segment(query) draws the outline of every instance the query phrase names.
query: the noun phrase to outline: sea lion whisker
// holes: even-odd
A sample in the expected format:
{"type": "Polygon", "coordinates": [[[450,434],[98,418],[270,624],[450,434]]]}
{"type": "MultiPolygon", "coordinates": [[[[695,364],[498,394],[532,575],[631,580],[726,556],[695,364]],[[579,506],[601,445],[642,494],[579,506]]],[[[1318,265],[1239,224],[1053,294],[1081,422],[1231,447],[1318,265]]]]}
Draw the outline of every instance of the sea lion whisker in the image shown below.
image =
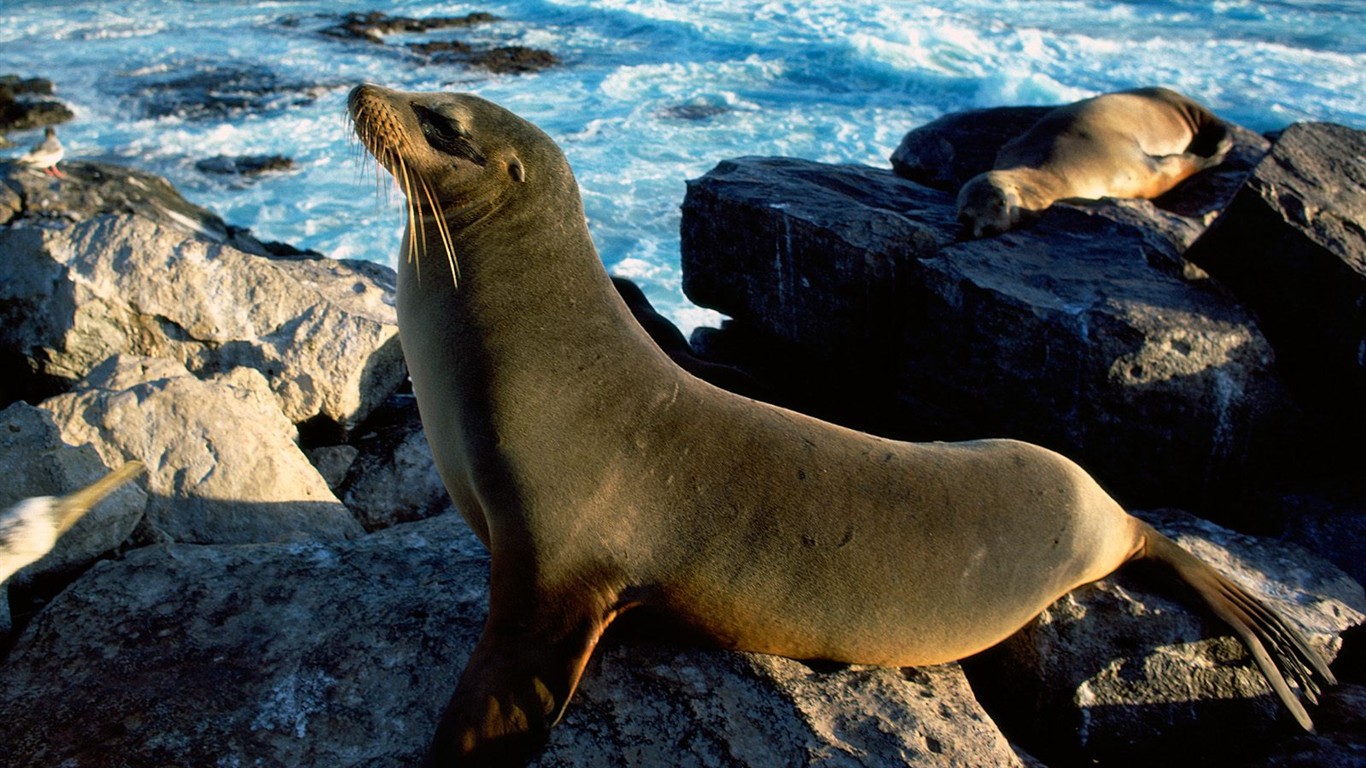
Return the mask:
{"type": "Polygon", "coordinates": [[[451,236],[446,222],[429,184],[423,176],[417,175],[426,197],[446,254],[451,272],[454,287],[459,288],[459,269],[451,236]]]}

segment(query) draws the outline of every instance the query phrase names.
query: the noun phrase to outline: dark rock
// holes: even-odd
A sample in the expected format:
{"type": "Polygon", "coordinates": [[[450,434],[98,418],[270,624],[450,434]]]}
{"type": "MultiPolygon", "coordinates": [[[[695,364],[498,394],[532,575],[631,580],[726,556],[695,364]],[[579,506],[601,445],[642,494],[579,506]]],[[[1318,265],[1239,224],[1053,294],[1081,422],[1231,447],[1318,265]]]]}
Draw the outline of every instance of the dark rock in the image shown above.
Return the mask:
{"type": "Polygon", "coordinates": [[[289,170],[295,166],[291,158],[279,155],[248,155],[234,157],[219,155],[214,157],[198,161],[195,165],[196,169],[204,173],[222,175],[253,176],[289,170]]]}
{"type": "Polygon", "coordinates": [[[612,277],[612,282],[634,317],[655,343],[678,365],[695,376],[725,389],[754,398],[771,400],[774,395],[769,389],[739,368],[710,361],[698,356],[680,330],[669,320],[658,313],[638,286],[626,278],[612,277]]]}
{"type": "Polygon", "coordinates": [[[400,33],[424,33],[439,29],[462,28],[498,21],[499,17],[487,13],[477,12],[457,17],[445,17],[415,18],[391,16],[379,11],[363,13],[348,13],[340,23],[322,30],[323,34],[335,37],[368,41],[383,45],[385,36],[400,33]]]}
{"type": "MultiPolygon", "coordinates": [[[[446,515],[342,543],[147,547],[93,569],[36,618],[0,666],[0,741],[6,745],[6,766],[213,765],[223,756],[285,768],[323,765],[406,766],[417,765],[485,619],[488,564],[483,549],[456,515],[446,515]]],[[[703,765],[818,765],[1015,766],[1021,761],[975,701],[958,664],[910,671],[857,667],[818,672],[800,662],[768,656],[606,640],[590,662],[578,694],[533,765],[545,768],[606,764],[638,768],[703,765]]]]}
{"type": "Polygon", "coordinates": [[[1274,347],[1287,379],[1314,405],[1355,434],[1366,424],[1366,164],[1366,132],[1329,123],[1292,124],[1281,136],[1210,230],[1191,248],[1187,256],[1225,284],[1254,312],[1274,347]]]}
{"type": "Polygon", "coordinates": [[[270,114],[313,103],[318,97],[331,90],[331,86],[285,79],[264,66],[232,62],[198,61],[170,71],[124,77],[110,89],[122,92],[138,102],[142,115],[152,118],[176,116],[186,120],[219,120],[243,114],[270,114]]]}
{"type": "Polygon", "coordinates": [[[1272,366],[1274,356],[1249,315],[1210,281],[1187,275],[1180,253],[1200,232],[1199,222],[1161,211],[1144,200],[1055,206],[1034,226],[993,238],[956,243],[953,199],[879,169],[753,158],[725,162],[690,184],[682,212],[684,290],[693,301],[728,314],[760,361],[760,380],[783,383],[797,402],[820,415],[896,436],[938,440],[1006,435],[1040,443],[1073,457],[1129,503],[1180,503],[1207,510],[1215,503],[1232,507],[1284,445],[1284,431],[1294,415],[1272,366]]]}
{"type": "Polygon", "coordinates": [[[1308,548],[1341,568],[1358,581],[1366,583],[1366,536],[1366,477],[1362,477],[1359,452],[1349,454],[1340,477],[1314,477],[1299,488],[1278,495],[1274,500],[1273,518],[1284,521],[1277,533],[1286,540],[1308,548]]]}
{"type": "Polygon", "coordinates": [[[668,107],[661,111],[662,116],[672,119],[690,121],[702,121],[731,112],[732,108],[726,105],[711,104],[702,102],[691,102],[668,107]]]}
{"type": "Polygon", "coordinates": [[[23,79],[16,75],[0,76],[0,140],[6,131],[30,129],[59,124],[75,118],[70,108],[60,102],[39,97],[52,95],[54,91],[51,81],[40,78],[23,79]]]}
{"type": "Polygon", "coordinates": [[[553,53],[540,49],[518,46],[502,46],[484,49],[474,49],[464,53],[450,52],[436,55],[432,59],[434,63],[455,64],[477,67],[501,74],[507,73],[518,74],[538,71],[558,65],[560,60],[553,53]]]}

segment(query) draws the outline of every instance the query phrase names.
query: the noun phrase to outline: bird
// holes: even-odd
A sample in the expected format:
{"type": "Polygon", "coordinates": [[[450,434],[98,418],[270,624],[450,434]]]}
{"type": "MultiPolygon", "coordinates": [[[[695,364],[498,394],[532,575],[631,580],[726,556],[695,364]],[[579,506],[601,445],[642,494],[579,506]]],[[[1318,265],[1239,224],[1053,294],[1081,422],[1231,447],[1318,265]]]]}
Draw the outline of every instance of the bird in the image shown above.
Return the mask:
{"type": "Polygon", "coordinates": [[[65,174],[56,165],[64,158],[65,150],[53,127],[49,126],[45,130],[44,140],[33,146],[30,151],[18,158],[19,164],[31,167],[37,170],[42,170],[45,174],[59,178],[66,178],[65,174]]]}
{"type": "Polygon", "coordinates": [[[0,512],[0,586],[22,568],[40,559],[54,547],[59,537],[69,529],[87,512],[106,496],[142,471],[145,465],[138,461],[129,461],[88,486],[61,497],[44,496],[28,498],[0,512]]]}

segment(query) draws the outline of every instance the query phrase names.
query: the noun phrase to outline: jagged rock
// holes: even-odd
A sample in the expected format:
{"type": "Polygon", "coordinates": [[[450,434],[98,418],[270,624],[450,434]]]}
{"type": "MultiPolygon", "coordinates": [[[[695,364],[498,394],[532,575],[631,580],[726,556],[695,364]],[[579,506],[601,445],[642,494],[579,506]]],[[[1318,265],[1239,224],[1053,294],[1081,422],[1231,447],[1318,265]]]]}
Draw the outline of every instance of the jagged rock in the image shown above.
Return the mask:
{"type": "Polygon", "coordinates": [[[58,180],[33,170],[11,165],[0,165],[0,202],[0,223],[18,223],[23,220],[47,226],[62,226],[66,223],[86,221],[104,214],[135,214],[166,227],[214,242],[230,244],[239,250],[256,255],[304,255],[286,244],[259,241],[246,229],[229,225],[215,214],[186,200],[165,178],[138,169],[95,162],[73,161],[61,164],[67,178],[58,180]],[[11,208],[12,214],[5,220],[4,208],[11,208]]]}
{"type": "Polygon", "coordinates": [[[196,169],[203,173],[219,175],[254,176],[275,172],[290,170],[295,166],[291,158],[280,155],[251,155],[235,156],[218,155],[195,162],[196,169]]]}
{"type": "MultiPolygon", "coordinates": [[[[1299,728],[1280,712],[1279,704],[1231,630],[1182,598],[1183,592],[1147,573],[1123,572],[1066,595],[1015,636],[975,660],[969,669],[974,686],[994,717],[1030,751],[1050,764],[1073,765],[1248,764],[1274,741],[1295,735],[1299,728]]],[[[1237,534],[1181,512],[1159,511],[1139,515],[1292,620],[1330,660],[1341,646],[1340,634],[1363,621],[1366,602],[1361,586],[1335,567],[1293,546],[1237,534]]]]}
{"type": "Polygon", "coordinates": [[[297,424],[320,417],[346,428],[361,420],[405,380],[393,305],[393,272],[379,265],[324,259],[271,259],[192,237],[141,216],[101,216],[63,229],[29,227],[0,230],[0,317],[4,318],[0,344],[26,359],[34,371],[68,382],[79,378],[113,353],[122,352],[177,360],[201,375],[247,365],[265,373],[287,416],[297,424]]]}
{"type": "Polygon", "coordinates": [[[21,78],[16,75],[0,75],[0,146],[5,146],[3,134],[7,131],[30,129],[59,124],[71,120],[75,115],[68,106],[58,101],[40,98],[54,94],[53,82],[43,78],[21,78]]]}
{"type": "MultiPolygon", "coordinates": [[[[444,515],[343,543],[222,547],[156,546],[132,552],[123,561],[102,563],[62,594],[24,633],[0,668],[0,742],[7,744],[8,766],[211,765],[227,753],[245,765],[260,761],[275,766],[407,766],[417,764],[484,620],[487,560],[458,515],[444,515]]],[[[580,693],[534,766],[823,765],[1018,766],[1011,748],[978,706],[956,664],[911,672],[857,667],[819,673],[798,662],[771,657],[607,640],[586,672],[580,693]]]]}
{"type": "Polygon", "coordinates": [[[44,401],[40,407],[51,413],[69,444],[91,443],[108,465],[136,458],[147,464],[146,486],[151,495],[147,506],[144,539],[200,543],[248,543],[302,538],[341,539],[359,535],[363,530],[294,443],[294,426],[284,417],[263,376],[252,368],[238,368],[200,380],[175,361],[119,355],[96,367],[71,393],[44,401]]]}
{"type": "Polygon", "coordinates": [[[1185,269],[1180,254],[1202,229],[1198,221],[1159,210],[1147,201],[1109,201],[1091,206],[1055,205],[1034,225],[998,237],[957,242],[953,198],[877,169],[776,158],[725,161],[700,179],[689,182],[682,223],[684,290],[693,301],[734,317],[733,331],[750,337],[750,359],[777,371],[783,386],[809,386],[794,398],[825,416],[898,436],[941,439],[1011,436],[1046,445],[1075,458],[1129,503],[1229,504],[1277,453],[1294,413],[1273,368],[1274,355],[1250,316],[1218,286],[1185,269]]]}
{"type": "Polygon", "coordinates": [[[1256,313],[1289,379],[1336,420],[1350,419],[1356,430],[1366,422],[1366,255],[1366,145],[1366,132],[1327,123],[1302,123],[1287,128],[1216,223],[1189,251],[1188,257],[1231,288],[1256,313]]]}
{"type": "Polygon", "coordinates": [[[355,434],[353,442],[359,451],[339,489],[339,495],[368,531],[373,531],[399,523],[427,518],[453,508],[445,487],[439,475],[418,414],[415,399],[410,395],[393,397],[355,434]]]}
{"type": "Polygon", "coordinates": [[[461,28],[494,22],[500,20],[497,16],[482,12],[475,12],[462,16],[443,16],[423,18],[397,17],[378,11],[364,13],[347,13],[339,24],[323,29],[322,34],[335,37],[362,40],[383,45],[385,36],[398,33],[423,33],[440,29],[461,28]]]}
{"type": "Polygon", "coordinates": [[[180,66],[164,70],[150,70],[135,74],[123,74],[117,84],[126,90],[126,96],[138,105],[142,114],[151,119],[172,117],[189,121],[226,120],[243,115],[268,115],[311,104],[338,86],[291,79],[263,65],[211,60],[192,60],[180,66]]]}

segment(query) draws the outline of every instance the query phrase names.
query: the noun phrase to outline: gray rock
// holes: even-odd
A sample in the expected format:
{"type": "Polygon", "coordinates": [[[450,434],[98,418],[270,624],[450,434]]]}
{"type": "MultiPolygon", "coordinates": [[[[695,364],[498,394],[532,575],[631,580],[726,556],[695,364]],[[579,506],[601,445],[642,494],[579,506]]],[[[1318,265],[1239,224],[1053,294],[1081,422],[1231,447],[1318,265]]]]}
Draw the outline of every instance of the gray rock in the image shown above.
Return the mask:
{"type": "Polygon", "coordinates": [[[102,216],[61,229],[25,227],[0,229],[0,314],[5,319],[0,344],[27,359],[35,370],[68,382],[80,378],[113,353],[122,352],[177,360],[201,376],[246,365],[265,373],[287,416],[297,423],[320,417],[347,428],[365,416],[403,382],[405,373],[397,336],[391,271],[328,259],[271,259],[187,235],[142,216],[102,216]]]}
{"type": "MultiPolygon", "coordinates": [[[[975,688],[995,718],[1029,750],[1049,763],[1142,766],[1165,764],[1246,764],[1276,741],[1297,734],[1297,726],[1280,712],[1280,706],[1240,643],[1223,624],[1178,598],[1182,593],[1144,573],[1125,571],[1065,596],[1024,629],[974,662],[969,671],[975,688]]],[[[1331,565],[1293,546],[1237,534],[1181,512],[1165,511],[1139,514],[1291,620],[1331,659],[1341,646],[1341,632],[1363,622],[1366,600],[1360,585],[1331,565]]]]}
{"type": "Polygon", "coordinates": [[[1188,257],[1226,284],[1255,312],[1290,380],[1338,421],[1348,417],[1358,430],[1366,418],[1366,264],[1366,132],[1332,124],[1306,123],[1293,125],[1283,133],[1215,224],[1190,250],[1188,257]]]}
{"type": "MultiPolygon", "coordinates": [[[[70,445],[62,440],[59,429],[47,412],[22,402],[13,404],[0,412],[0,474],[5,480],[0,486],[0,511],[31,497],[64,495],[93,482],[110,470],[90,445],[70,445]]],[[[141,521],[147,504],[147,496],[135,482],[120,487],[94,507],[58,539],[54,546],[44,557],[20,570],[0,585],[0,648],[8,642],[13,624],[10,603],[24,601],[17,595],[31,591],[33,581],[67,579],[98,559],[118,549],[141,521]]]]}
{"type": "Polygon", "coordinates": [[[240,368],[201,381],[173,360],[116,356],[95,369],[73,392],[44,401],[40,407],[52,414],[67,443],[90,443],[108,464],[136,458],[147,464],[146,486],[151,495],[145,517],[149,538],[196,543],[247,543],[298,538],[339,539],[357,536],[363,531],[293,441],[294,427],[281,412],[264,378],[254,369],[240,368]]]}
{"type": "Polygon", "coordinates": [[[359,451],[338,494],[365,527],[372,531],[399,523],[422,519],[454,509],[437,469],[418,414],[415,401],[411,396],[399,396],[392,399],[353,439],[359,451]]]}
{"type": "MultiPolygon", "coordinates": [[[[122,562],[101,564],[59,597],[24,633],[0,668],[0,741],[7,745],[5,766],[216,765],[227,755],[240,765],[307,766],[409,766],[421,755],[484,620],[487,560],[458,515],[445,515],[347,542],[224,547],[158,546],[134,551],[122,562]]],[[[821,674],[788,659],[607,640],[586,673],[580,693],[534,765],[699,766],[854,765],[1007,766],[1020,764],[1003,737],[976,704],[956,664],[913,672],[855,667],[821,674]]]]}
{"type": "Polygon", "coordinates": [[[1180,253],[1201,232],[1201,222],[1160,210],[1147,201],[1107,201],[1089,206],[1056,205],[1033,226],[992,238],[957,243],[953,201],[947,194],[923,188],[883,170],[777,158],[728,160],[688,186],[682,225],[684,288],[691,300],[735,317],[734,330],[750,335],[788,386],[809,386],[793,398],[824,416],[900,436],[942,439],[1011,436],[1042,444],[1074,457],[1129,502],[1183,503],[1201,507],[1236,494],[1272,460],[1295,413],[1273,368],[1274,354],[1251,317],[1227,294],[1184,264],[1180,253]],[[869,408],[869,414],[820,409],[832,402],[869,408]]]}

